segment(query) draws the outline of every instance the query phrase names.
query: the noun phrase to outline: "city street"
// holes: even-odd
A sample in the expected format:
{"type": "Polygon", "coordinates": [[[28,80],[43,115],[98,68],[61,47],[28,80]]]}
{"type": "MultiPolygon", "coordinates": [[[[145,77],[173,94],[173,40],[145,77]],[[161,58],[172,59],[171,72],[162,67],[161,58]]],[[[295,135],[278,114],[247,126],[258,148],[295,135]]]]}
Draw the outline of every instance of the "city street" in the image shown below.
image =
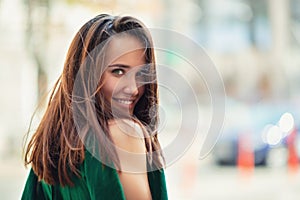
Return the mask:
{"type": "MultiPolygon", "coordinates": [[[[73,0],[63,1],[37,0],[33,1],[0,0],[0,25],[1,30],[0,88],[1,92],[0,107],[0,200],[20,200],[30,167],[25,168],[20,153],[35,132],[42,131],[41,137],[47,139],[48,144],[55,144],[49,138],[63,138],[68,147],[73,146],[71,137],[77,137],[72,130],[67,137],[60,137],[65,127],[61,121],[73,124],[80,135],[77,111],[88,111],[83,121],[92,130],[95,121],[101,122],[99,128],[105,122],[109,123],[111,118],[124,116],[128,119],[128,112],[116,115],[113,101],[129,110],[136,121],[151,127],[150,136],[156,135],[156,125],[161,148],[166,159],[166,181],[169,200],[300,200],[300,28],[300,0],[279,0],[275,1],[265,0],[189,0],[185,1],[171,0],[137,1],[133,0],[103,1],[92,0],[84,1],[73,0]],[[125,66],[124,72],[110,79],[102,78],[109,66],[110,58],[116,51],[127,47],[120,42],[121,49],[111,50],[110,39],[104,34],[111,29],[112,33],[109,37],[126,30],[116,30],[117,18],[125,14],[141,20],[150,31],[128,31],[134,35],[131,39],[143,39],[131,42],[143,46],[146,51],[137,58],[127,59],[131,61],[141,60],[143,63],[120,63],[125,66]],[[82,109],[76,109],[77,90],[81,91],[81,85],[87,85],[88,98],[83,98],[87,106],[82,109]],[[114,21],[105,25],[101,23],[89,26],[96,21],[90,19],[103,13],[115,15],[107,18],[114,21]],[[104,27],[100,35],[93,31],[83,34],[78,28],[85,24],[95,30],[100,30],[100,26],[104,27]],[[247,170],[237,166],[217,166],[216,160],[247,165],[247,170]],[[129,67],[143,66],[143,70],[138,70],[132,77],[129,67]],[[47,105],[55,115],[43,118],[47,105]],[[39,126],[41,120],[53,124],[53,129],[43,125],[39,126]],[[73,41],[83,44],[68,46],[75,35],[80,37],[73,41]],[[253,164],[265,164],[269,167],[252,168],[253,164]],[[135,88],[133,94],[126,94],[125,88],[135,88]],[[55,129],[55,137],[44,133],[55,129]],[[296,169],[291,171],[287,163],[296,165],[296,169]],[[52,88],[54,92],[51,101],[47,104],[52,88]],[[97,116],[97,120],[93,120],[89,122],[89,116],[97,116]],[[132,82],[120,80],[129,76],[132,82]],[[112,85],[108,93],[105,85],[112,85]],[[94,71],[102,73],[98,78],[94,71]],[[53,88],[58,77],[60,82],[53,88]],[[108,116],[97,115],[111,112],[108,116]],[[98,96],[105,99],[98,102],[98,96]],[[24,136],[28,132],[28,141],[24,136]],[[147,36],[139,36],[145,32],[147,36]],[[153,38],[147,38],[151,34],[153,38]]],[[[43,150],[56,152],[62,146],[44,146],[46,140],[35,140],[43,143],[43,150]]],[[[141,48],[124,52],[115,58],[126,56],[141,48]]]]}
{"type": "Polygon", "coordinates": [[[6,160],[1,160],[0,173],[0,199],[3,200],[16,200],[21,199],[21,194],[27,177],[28,169],[27,171],[23,164],[22,166],[21,160],[12,160],[4,159],[6,160]]]}
{"type": "MultiPolygon", "coordinates": [[[[166,174],[169,197],[169,199],[177,199],[182,200],[191,199],[200,200],[249,200],[298,200],[300,195],[300,175],[299,171],[296,173],[288,172],[286,168],[280,168],[272,169],[263,167],[257,168],[253,171],[248,173],[243,172],[234,167],[219,167],[211,164],[211,161],[208,160],[192,162],[187,162],[183,159],[171,166],[166,170],[166,174]]],[[[20,162],[14,161],[7,161],[2,163],[0,170],[0,188],[1,200],[8,200],[19,199],[22,192],[25,180],[26,180],[27,172],[20,162]]]]}
{"type": "Polygon", "coordinates": [[[257,168],[251,172],[242,171],[234,167],[221,167],[209,164],[201,164],[202,161],[198,161],[198,165],[194,165],[190,164],[190,166],[178,165],[171,166],[167,171],[167,175],[169,194],[170,199],[220,200],[298,200],[300,195],[300,176],[299,172],[290,172],[285,168],[269,169],[271,168],[261,167],[257,168]]]}

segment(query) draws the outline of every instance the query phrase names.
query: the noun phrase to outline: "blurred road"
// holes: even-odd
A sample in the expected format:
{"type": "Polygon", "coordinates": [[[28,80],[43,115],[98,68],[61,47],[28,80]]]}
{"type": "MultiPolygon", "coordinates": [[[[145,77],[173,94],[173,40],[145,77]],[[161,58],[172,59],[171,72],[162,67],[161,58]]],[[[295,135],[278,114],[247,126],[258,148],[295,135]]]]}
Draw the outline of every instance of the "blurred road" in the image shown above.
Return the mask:
{"type": "MultiPolygon", "coordinates": [[[[189,199],[194,200],[251,200],[298,200],[300,195],[300,173],[289,173],[286,168],[278,168],[274,169],[266,168],[257,168],[251,173],[245,174],[236,168],[232,167],[219,167],[211,164],[210,160],[198,161],[194,162],[193,160],[182,159],[166,169],[166,175],[169,195],[169,199],[174,199],[185,200],[189,199]]],[[[22,165],[20,161],[2,161],[0,169],[0,200],[7,200],[19,199],[28,173],[22,165]]]]}
{"type": "Polygon", "coordinates": [[[198,161],[198,163],[192,163],[185,165],[175,165],[170,167],[167,171],[168,186],[170,199],[217,200],[294,200],[298,200],[300,195],[300,172],[290,172],[285,168],[280,168],[272,169],[264,167],[257,168],[254,170],[246,172],[235,167],[221,167],[209,164],[202,164],[203,161],[198,161]]]}
{"type": "Polygon", "coordinates": [[[27,177],[27,173],[29,172],[22,164],[21,160],[16,160],[4,159],[6,160],[1,160],[0,171],[0,199],[3,200],[16,200],[21,198],[21,194],[27,177]]]}

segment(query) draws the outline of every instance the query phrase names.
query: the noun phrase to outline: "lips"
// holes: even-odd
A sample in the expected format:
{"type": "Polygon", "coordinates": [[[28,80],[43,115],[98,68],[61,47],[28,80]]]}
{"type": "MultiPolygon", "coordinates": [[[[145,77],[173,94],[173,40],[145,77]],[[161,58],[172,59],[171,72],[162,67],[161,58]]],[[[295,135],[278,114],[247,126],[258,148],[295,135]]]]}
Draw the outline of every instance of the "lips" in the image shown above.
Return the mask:
{"type": "Polygon", "coordinates": [[[135,100],[133,99],[125,99],[117,98],[113,98],[113,100],[121,104],[128,105],[132,105],[133,104],[135,100]]]}

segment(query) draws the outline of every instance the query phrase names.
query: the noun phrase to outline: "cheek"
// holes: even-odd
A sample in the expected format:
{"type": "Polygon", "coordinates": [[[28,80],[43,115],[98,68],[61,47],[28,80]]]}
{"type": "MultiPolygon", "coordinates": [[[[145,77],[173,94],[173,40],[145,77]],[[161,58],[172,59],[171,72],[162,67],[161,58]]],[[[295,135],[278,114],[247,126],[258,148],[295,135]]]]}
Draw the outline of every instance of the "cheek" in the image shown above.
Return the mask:
{"type": "Polygon", "coordinates": [[[106,81],[103,85],[101,90],[102,92],[102,93],[107,100],[110,100],[115,89],[115,85],[114,82],[110,81],[106,81]]]}

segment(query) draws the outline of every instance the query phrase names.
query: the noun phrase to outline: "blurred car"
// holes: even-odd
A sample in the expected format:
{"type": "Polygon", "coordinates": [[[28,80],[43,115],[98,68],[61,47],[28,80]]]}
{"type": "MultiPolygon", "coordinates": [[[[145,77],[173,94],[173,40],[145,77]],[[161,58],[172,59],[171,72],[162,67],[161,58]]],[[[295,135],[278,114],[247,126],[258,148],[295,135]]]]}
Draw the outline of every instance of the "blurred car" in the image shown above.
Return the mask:
{"type": "Polygon", "coordinates": [[[288,157],[287,140],[288,137],[294,130],[296,135],[295,148],[297,150],[297,154],[300,155],[300,138],[299,131],[294,128],[298,126],[295,122],[295,118],[299,119],[299,115],[296,108],[286,103],[275,104],[269,103],[262,103],[254,105],[246,105],[230,99],[227,103],[227,107],[224,127],[222,133],[213,150],[213,155],[217,164],[224,165],[236,165],[239,161],[242,152],[246,152],[252,163],[257,166],[262,165],[274,166],[285,165],[288,157]]]}

